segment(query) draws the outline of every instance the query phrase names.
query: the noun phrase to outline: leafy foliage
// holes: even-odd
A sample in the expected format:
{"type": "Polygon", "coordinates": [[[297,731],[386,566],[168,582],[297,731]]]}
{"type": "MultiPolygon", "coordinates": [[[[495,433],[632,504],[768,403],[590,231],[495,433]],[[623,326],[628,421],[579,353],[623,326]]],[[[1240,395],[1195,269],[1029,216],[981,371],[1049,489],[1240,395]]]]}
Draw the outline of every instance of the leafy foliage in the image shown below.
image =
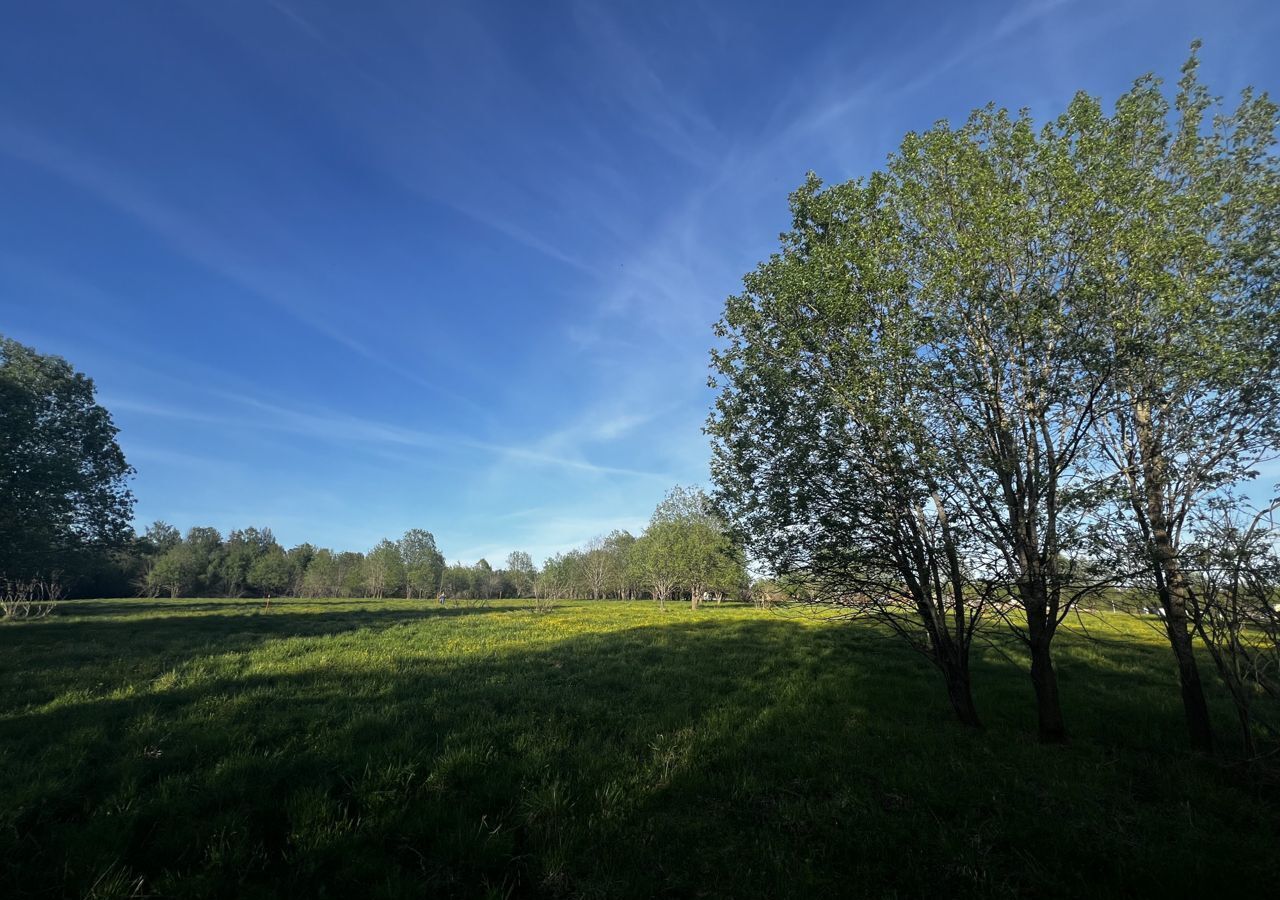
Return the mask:
{"type": "Polygon", "coordinates": [[[0,481],[0,573],[17,579],[76,569],[84,553],[122,547],[133,535],[130,527],[133,499],[126,482],[133,472],[116,441],[117,430],[108,412],[96,402],[94,383],[59,357],[46,356],[0,335],[0,481]]]}
{"type": "Polygon", "coordinates": [[[1251,466],[1276,448],[1280,410],[1280,312],[1275,275],[1280,254],[1280,166],[1273,151],[1278,108],[1247,90],[1234,113],[1203,121],[1212,100],[1197,81],[1194,46],[1171,112],[1158,79],[1144,76],[1106,113],[1096,99],[1080,93],[1061,116],[1042,126],[993,105],[976,111],[957,129],[944,122],[905,138],[882,172],[828,189],[813,175],[791,198],[792,224],[777,253],[744,279],[744,292],[727,300],[712,361],[719,395],[710,422],[717,501],[754,554],[778,574],[801,577],[820,601],[884,620],[942,667],[950,688],[960,676],[979,612],[1017,607],[1019,615],[1002,617],[1028,647],[1044,739],[1065,740],[1050,645],[1074,605],[1122,580],[1150,577],[1159,594],[1179,668],[1193,742],[1207,750],[1207,719],[1190,641],[1177,535],[1188,513],[1251,474],[1251,466]]]}

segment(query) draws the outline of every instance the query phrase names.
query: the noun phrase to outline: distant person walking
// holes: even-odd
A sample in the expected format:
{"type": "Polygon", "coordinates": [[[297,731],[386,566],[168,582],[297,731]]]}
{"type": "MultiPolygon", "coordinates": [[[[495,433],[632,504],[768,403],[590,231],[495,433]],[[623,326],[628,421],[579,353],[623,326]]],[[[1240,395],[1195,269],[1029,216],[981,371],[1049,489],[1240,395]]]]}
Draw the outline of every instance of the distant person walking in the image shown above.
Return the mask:
{"type": "Polygon", "coordinates": [[[443,591],[438,594],[438,605],[445,605],[445,595],[443,591]]]}

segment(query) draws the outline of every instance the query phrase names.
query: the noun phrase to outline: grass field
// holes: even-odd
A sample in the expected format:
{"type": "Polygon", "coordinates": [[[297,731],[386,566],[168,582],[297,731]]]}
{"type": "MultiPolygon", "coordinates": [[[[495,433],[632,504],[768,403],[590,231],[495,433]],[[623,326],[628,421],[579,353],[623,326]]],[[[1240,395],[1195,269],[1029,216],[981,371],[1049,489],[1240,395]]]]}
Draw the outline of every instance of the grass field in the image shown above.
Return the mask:
{"type": "MultiPolygon", "coordinates": [[[[871,629],[734,606],[659,611],[652,603],[576,602],[539,615],[520,602],[445,611],[417,601],[277,601],[265,612],[257,600],[112,601],[66,602],[51,619],[0,626],[0,896],[347,897],[471,896],[676,897],[1192,895],[1272,891],[1280,874],[1280,795],[1272,779],[1187,754],[1172,666],[1156,632],[1123,616],[1097,623],[1104,637],[1128,629],[1143,643],[1111,644],[1065,635],[1058,649],[1066,710],[1076,740],[1067,748],[1036,745],[1029,681],[1014,665],[987,650],[976,667],[976,697],[988,727],[976,735],[952,725],[941,685],[925,663],[871,629]]],[[[1229,711],[1218,708],[1222,731],[1230,733],[1229,711]]]]}

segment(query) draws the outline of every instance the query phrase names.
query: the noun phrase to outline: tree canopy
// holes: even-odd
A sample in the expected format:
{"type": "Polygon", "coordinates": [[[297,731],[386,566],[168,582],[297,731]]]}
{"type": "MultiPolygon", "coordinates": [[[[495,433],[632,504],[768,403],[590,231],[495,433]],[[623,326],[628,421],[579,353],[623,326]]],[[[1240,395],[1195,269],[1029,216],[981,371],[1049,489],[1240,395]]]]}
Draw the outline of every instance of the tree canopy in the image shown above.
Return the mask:
{"type": "Polygon", "coordinates": [[[778,252],[745,278],[744,292],[727,300],[713,362],[718,398],[710,420],[716,499],[754,554],[780,574],[804,577],[823,601],[883,618],[945,669],[949,688],[962,679],[968,644],[982,612],[1018,608],[1018,616],[1001,616],[1028,647],[1044,739],[1065,740],[1050,645],[1074,605],[1119,580],[1149,577],[1156,585],[1179,666],[1193,741],[1207,747],[1207,719],[1189,641],[1177,533],[1190,511],[1243,478],[1276,445],[1280,334],[1275,275],[1280,249],[1280,168],[1273,153],[1278,111],[1268,98],[1246,90],[1234,111],[1205,119],[1213,101],[1198,80],[1194,47],[1171,107],[1153,75],[1139,79],[1108,114],[1096,98],[1079,93],[1063,114],[1038,128],[1029,115],[987,106],[956,128],[944,122],[905,139],[882,171],[828,188],[812,175],[791,197],[792,225],[778,252]]]}
{"type": "Polygon", "coordinates": [[[120,546],[132,538],[130,523],[134,500],[127,483],[132,472],[116,440],[117,430],[108,411],[96,402],[94,382],[58,357],[48,356],[0,335],[0,481],[0,574],[19,579],[73,567],[79,553],[120,546]]]}

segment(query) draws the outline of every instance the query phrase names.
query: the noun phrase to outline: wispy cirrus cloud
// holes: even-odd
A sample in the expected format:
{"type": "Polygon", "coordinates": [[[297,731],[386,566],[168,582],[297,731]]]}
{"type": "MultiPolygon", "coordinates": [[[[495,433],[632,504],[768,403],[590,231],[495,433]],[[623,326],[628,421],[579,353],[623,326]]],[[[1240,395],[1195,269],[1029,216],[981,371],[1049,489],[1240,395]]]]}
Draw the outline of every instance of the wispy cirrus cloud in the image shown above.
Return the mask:
{"type": "Polygon", "coordinates": [[[91,29],[66,29],[39,3],[17,11],[40,27],[0,31],[0,185],[17,226],[4,232],[51,277],[0,262],[0,280],[25,305],[3,323],[85,364],[151,464],[139,479],[140,509],[201,519],[200,509],[279,514],[303,538],[357,545],[414,523],[434,527],[450,557],[561,550],[619,523],[641,523],[668,484],[706,480],[709,328],[746,271],[773,252],[790,219],[785,199],[811,169],[831,183],[876,169],[905,133],[991,101],[1056,112],[1078,87],[1106,94],[1149,67],[1174,72],[1187,39],[1202,33],[1229,85],[1275,77],[1276,4],[1238,0],[1224,6],[1181,0],[983,0],[961,7],[912,3],[734,8],[700,1],[664,6],[416,4],[184,3],[151,17],[132,4],[105,4],[91,29]],[[229,460],[236,470],[181,479],[181,455],[229,460]]]}
{"type": "Polygon", "coordinates": [[[233,242],[202,223],[199,218],[170,202],[162,200],[127,175],[86,154],[71,150],[31,129],[0,121],[0,152],[48,172],[77,187],[145,227],[191,261],[273,305],[325,338],[399,377],[455,403],[476,410],[483,410],[479,403],[396,363],[330,320],[312,301],[313,291],[294,274],[307,265],[271,266],[255,260],[244,249],[244,241],[233,242]]]}
{"type": "Polygon", "coordinates": [[[595,56],[598,87],[610,104],[622,103],[626,120],[640,139],[653,141],[676,159],[702,170],[713,170],[721,159],[726,141],[710,118],[688,93],[678,90],[651,61],[647,53],[633,42],[603,4],[578,2],[573,5],[574,21],[581,32],[584,51],[595,56]]]}
{"type": "Polygon", "coordinates": [[[324,409],[295,409],[258,398],[212,388],[207,393],[240,407],[238,412],[213,413],[185,406],[166,405],[127,396],[107,395],[102,398],[111,409],[133,414],[226,428],[261,430],[285,433],[323,441],[406,447],[436,450],[475,450],[496,456],[505,461],[552,467],[605,476],[620,476],[668,481],[669,474],[598,463],[575,456],[565,456],[533,446],[499,443],[451,433],[435,433],[324,409]],[[259,413],[256,417],[245,416],[245,409],[259,413]]]}

